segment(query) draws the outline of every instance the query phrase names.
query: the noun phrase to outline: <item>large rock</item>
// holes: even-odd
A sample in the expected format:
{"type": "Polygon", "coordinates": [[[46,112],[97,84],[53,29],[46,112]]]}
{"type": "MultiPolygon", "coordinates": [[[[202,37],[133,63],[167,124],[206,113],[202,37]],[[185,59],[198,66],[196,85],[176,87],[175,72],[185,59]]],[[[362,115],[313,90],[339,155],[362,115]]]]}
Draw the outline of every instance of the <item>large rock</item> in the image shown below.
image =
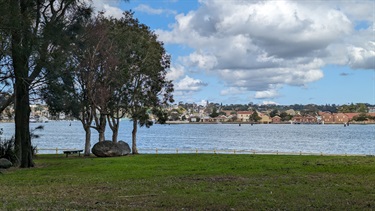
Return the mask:
{"type": "Polygon", "coordinates": [[[92,149],[92,153],[98,157],[112,157],[126,155],[130,153],[130,149],[128,144],[122,141],[115,143],[111,141],[103,141],[95,144],[92,149]],[[127,149],[128,147],[129,149],[129,150],[127,149]]]}
{"type": "Polygon", "coordinates": [[[3,169],[7,169],[11,167],[12,165],[13,167],[12,161],[11,163],[8,159],[2,158],[0,160],[0,169],[3,168],[3,169]]]}
{"type": "Polygon", "coordinates": [[[120,148],[122,151],[122,155],[126,155],[130,154],[131,150],[129,144],[127,144],[127,143],[123,141],[120,141],[117,143],[120,148]]]}

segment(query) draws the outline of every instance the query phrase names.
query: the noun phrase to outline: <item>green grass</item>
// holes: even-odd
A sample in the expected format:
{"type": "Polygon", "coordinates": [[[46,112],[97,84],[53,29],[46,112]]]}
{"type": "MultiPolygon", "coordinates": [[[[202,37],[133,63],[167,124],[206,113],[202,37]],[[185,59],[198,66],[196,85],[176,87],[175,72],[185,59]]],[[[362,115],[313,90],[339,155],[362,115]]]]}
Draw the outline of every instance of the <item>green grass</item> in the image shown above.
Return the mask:
{"type": "Polygon", "coordinates": [[[237,155],[193,154],[160,155],[144,155],[113,158],[100,158],[92,157],[86,158],[75,156],[69,157],[50,155],[39,156],[36,160],[37,168],[27,169],[10,169],[0,174],[0,210],[160,210],[312,210],[375,210],[375,157],[292,156],[278,155],[237,155]]]}

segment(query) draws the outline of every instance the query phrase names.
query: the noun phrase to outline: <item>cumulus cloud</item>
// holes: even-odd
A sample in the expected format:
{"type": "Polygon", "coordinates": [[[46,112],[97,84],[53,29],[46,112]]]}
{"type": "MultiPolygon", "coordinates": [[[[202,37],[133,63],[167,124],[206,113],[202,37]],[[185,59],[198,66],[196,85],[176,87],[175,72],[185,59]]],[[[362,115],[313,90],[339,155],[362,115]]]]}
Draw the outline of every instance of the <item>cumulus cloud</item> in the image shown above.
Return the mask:
{"type": "Polygon", "coordinates": [[[195,79],[190,77],[186,75],[185,77],[176,83],[174,87],[176,91],[185,92],[197,91],[201,90],[202,87],[207,86],[207,83],[204,82],[198,79],[195,79]]]}
{"type": "Polygon", "coordinates": [[[367,6],[356,6],[350,3],[340,2],[331,2],[265,1],[251,1],[235,0],[229,1],[207,0],[201,0],[201,5],[197,10],[175,16],[176,22],[171,26],[171,30],[157,30],[160,39],[166,43],[185,45],[195,50],[190,54],[180,59],[187,68],[197,68],[220,77],[227,88],[221,91],[222,95],[239,94],[249,91],[256,91],[255,98],[262,99],[279,97],[278,90],[282,85],[305,86],[324,77],[322,69],[326,64],[333,64],[348,65],[356,69],[375,69],[374,64],[375,59],[373,29],[373,14],[371,1],[365,1],[367,6]],[[368,30],[356,31],[354,21],[365,20],[372,23],[368,30]],[[349,10],[352,5],[354,10],[349,10]]]}
{"type": "Polygon", "coordinates": [[[184,67],[180,65],[173,65],[167,73],[167,76],[166,76],[168,80],[173,80],[173,81],[178,79],[182,77],[185,73],[184,67]]]}

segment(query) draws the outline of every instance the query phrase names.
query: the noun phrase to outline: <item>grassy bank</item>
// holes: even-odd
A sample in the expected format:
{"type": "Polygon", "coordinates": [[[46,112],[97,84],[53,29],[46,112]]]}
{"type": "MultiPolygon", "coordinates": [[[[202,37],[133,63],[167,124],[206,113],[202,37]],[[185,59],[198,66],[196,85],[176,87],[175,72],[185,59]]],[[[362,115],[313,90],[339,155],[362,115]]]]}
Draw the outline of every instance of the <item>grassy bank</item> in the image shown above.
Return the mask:
{"type": "Polygon", "coordinates": [[[345,210],[351,209],[366,210],[375,210],[375,157],[367,157],[278,156],[274,155],[231,155],[197,154],[179,154],[177,155],[144,155],[115,158],[86,158],[74,156],[67,158],[63,156],[49,155],[39,156],[36,160],[37,167],[32,169],[10,169],[0,174],[0,210],[11,210],[15,209],[32,210],[88,210],[92,209],[103,210],[205,210],[246,210],[273,209],[304,210],[308,209],[345,210]]]}

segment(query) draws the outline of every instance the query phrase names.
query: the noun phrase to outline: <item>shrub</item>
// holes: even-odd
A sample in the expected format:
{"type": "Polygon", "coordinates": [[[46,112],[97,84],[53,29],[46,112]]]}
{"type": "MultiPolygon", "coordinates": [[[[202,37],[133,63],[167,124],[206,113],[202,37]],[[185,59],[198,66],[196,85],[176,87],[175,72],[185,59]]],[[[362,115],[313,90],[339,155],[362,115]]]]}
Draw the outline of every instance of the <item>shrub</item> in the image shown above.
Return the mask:
{"type": "Polygon", "coordinates": [[[12,163],[16,163],[17,159],[17,158],[14,151],[14,136],[10,138],[12,139],[2,139],[0,136],[0,158],[5,158],[12,162],[12,163]]]}

